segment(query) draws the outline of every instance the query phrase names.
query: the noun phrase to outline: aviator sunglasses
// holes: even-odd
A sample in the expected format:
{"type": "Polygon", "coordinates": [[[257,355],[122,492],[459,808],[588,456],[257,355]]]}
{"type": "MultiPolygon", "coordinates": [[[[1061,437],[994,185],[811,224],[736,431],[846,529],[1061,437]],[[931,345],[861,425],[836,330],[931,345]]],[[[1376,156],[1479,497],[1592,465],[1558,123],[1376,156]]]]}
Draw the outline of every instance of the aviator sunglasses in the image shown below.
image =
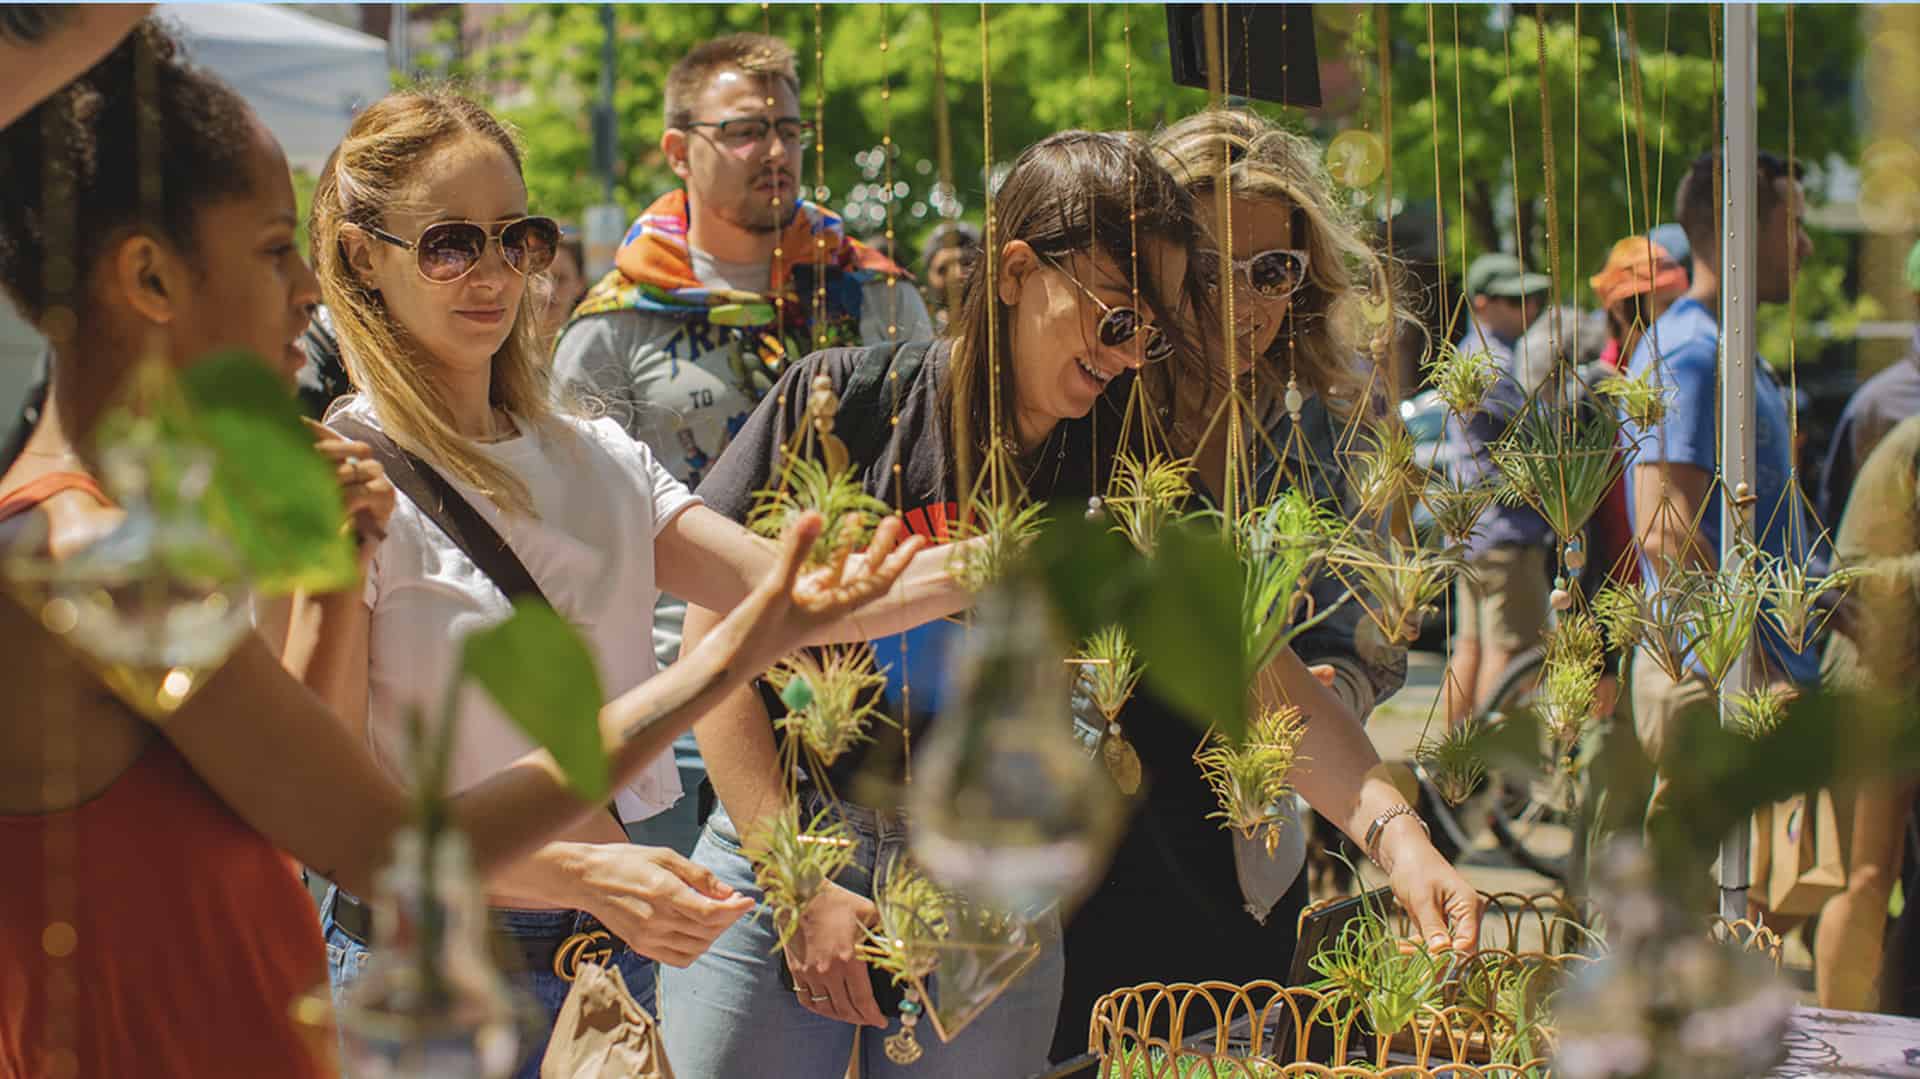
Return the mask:
{"type": "Polygon", "coordinates": [[[548,217],[523,217],[495,224],[495,228],[469,221],[441,221],[427,227],[414,242],[406,240],[374,225],[360,226],[376,238],[414,253],[417,270],[427,281],[443,284],[457,281],[468,275],[479,265],[490,243],[498,241],[505,264],[522,276],[540,273],[552,264],[561,234],[559,225],[548,217]]]}
{"type": "MultiPolygon", "coordinates": [[[[1307,251],[1298,249],[1272,249],[1255,254],[1249,258],[1231,260],[1236,273],[1247,280],[1256,294],[1266,299],[1280,299],[1291,295],[1300,288],[1306,278],[1308,263],[1307,251]]],[[[1218,252],[1202,251],[1194,255],[1194,272],[1209,289],[1218,287],[1220,280],[1218,252]]]]}
{"type": "Polygon", "coordinates": [[[1102,346],[1118,348],[1143,335],[1141,356],[1147,363],[1161,363],[1174,354],[1174,346],[1157,327],[1146,323],[1135,308],[1128,306],[1117,306],[1106,303],[1061,264],[1048,256],[1041,255],[1045,262],[1068,279],[1103,312],[1096,329],[1097,337],[1102,346]]]}

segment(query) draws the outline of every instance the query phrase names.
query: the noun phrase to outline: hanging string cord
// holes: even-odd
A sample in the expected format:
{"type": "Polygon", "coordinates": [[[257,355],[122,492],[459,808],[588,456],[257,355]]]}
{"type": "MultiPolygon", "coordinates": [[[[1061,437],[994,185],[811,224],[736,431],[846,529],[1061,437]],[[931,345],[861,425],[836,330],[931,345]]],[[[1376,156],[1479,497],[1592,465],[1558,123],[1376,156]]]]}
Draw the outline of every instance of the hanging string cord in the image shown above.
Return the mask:
{"type": "Polygon", "coordinates": [[[985,217],[985,260],[983,264],[988,301],[986,355],[989,374],[988,400],[990,441],[984,473],[975,486],[985,483],[992,505],[1009,506],[1012,493],[1008,487],[1006,438],[1010,437],[1003,424],[1001,393],[1001,361],[998,338],[995,282],[997,230],[994,204],[997,194],[993,189],[993,158],[989,8],[983,1],[979,10],[981,50],[983,156],[983,173],[988,193],[985,217]]]}

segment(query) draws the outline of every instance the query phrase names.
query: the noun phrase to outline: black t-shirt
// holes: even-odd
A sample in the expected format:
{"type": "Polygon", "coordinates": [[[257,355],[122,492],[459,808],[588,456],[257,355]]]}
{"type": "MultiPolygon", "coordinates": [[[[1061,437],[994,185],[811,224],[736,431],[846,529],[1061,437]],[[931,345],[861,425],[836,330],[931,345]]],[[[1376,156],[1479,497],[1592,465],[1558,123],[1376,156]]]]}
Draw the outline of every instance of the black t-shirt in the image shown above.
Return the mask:
{"type": "MultiPolygon", "coordinates": [[[[959,514],[960,493],[950,469],[942,395],[950,349],[945,342],[935,342],[896,387],[873,366],[866,372],[879,388],[864,401],[849,399],[848,390],[861,366],[890,363],[894,346],[831,349],[809,355],[786,372],[732,439],[697,490],[711,510],[744,523],[757,491],[771,487],[779,473],[780,455],[804,420],[812,379],[826,373],[842,398],[836,433],[862,429],[881,433],[869,446],[849,438],[849,450],[865,491],[896,509],[911,532],[944,543],[959,514]],[[881,417],[852,415],[861,408],[880,409],[881,417]]],[[[942,704],[944,651],[960,629],[954,622],[938,622],[874,642],[876,664],[888,675],[886,714],[906,725],[908,738],[919,739],[942,704]],[[910,715],[901,716],[903,698],[911,703],[910,715]]],[[[1089,417],[1060,424],[1038,454],[1018,466],[1033,499],[1086,498],[1095,488],[1095,464],[1103,485],[1110,468],[1113,440],[1120,427],[1120,414],[1103,402],[1089,417]],[[1096,462],[1096,438],[1104,444],[1096,462]]],[[[877,723],[870,730],[872,740],[845,753],[824,778],[842,796],[856,793],[857,777],[897,783],[904,775],[906,743],[899,728],[877,723]]],[[[762,685],[770,710],[779,715],[779,701],[762,685]]],[[[916,354],[923,344],[900,345],[901,354],[916,354]]]]}
{"type": "MultiPolygon", "coordinates": [[[[1084,1044],[1086,1016],[1095,996],[1115,987],[1163,978],[1253,978],[1283,976],[1292,951],[1294,918],[1304,901],[1304,878],[1262,926],[1243,910],[1230,835],[1209,817],[1218,806],[1192,758],[1202,734],[1142,684],[1119,718],[1142,761],[1145,785],[1129,829],[1096,892],[1070,922],[1066,941],[1068,968],[1057,1051],[1084,1044]],[[1139,934],[1148,925],[1164,927],[1147,942],[1139,934]]],[[[868,493],[898,508],[911,530],[939,541],[958,512],[940,400],[949,349],[938,343],[911,379],[901,379],[897,423],[882,445],[848,447],[868,493]]],[[[864,349],[834,349],[810,355],[786,373],[734,438],[698,490],[711,509],[743,522],[756,492],[774,482],[781,450],[804,419],[808,389],[815,374],[826,373],[843,396],[859,365],[881,354],[864,349]]],[[[1086,418],[1063,422],[1041,454],[1019,466],[1034,499],[1083,499],[1107,485],[1129,387],[1118,382],[1086,418]]],[[[913,712],[905,721],[914,739],[922,737],[940,703],[940,639],[958,631],[952,623],[937,623],[905,636],[910,646],[902,657],[894,638],[876,644],[876,662],[891,670],[887,714],[900,720],[899,675],[906,672],[913,712]]],[[[899,731],[876,723],[873,742],[845,754],[826,776],[836,793],[857,799],[862,773],[898,783],[904,755],[899,731]]],[[[780,715],[779,698],[762,687],[769,711],[780,715]]],[[[879,406],[892,412],[893,393],[885,389],[879,406]]],[[[1069,702],[1061,701],[1062,723],[1069,722],[1069,702]]]]}

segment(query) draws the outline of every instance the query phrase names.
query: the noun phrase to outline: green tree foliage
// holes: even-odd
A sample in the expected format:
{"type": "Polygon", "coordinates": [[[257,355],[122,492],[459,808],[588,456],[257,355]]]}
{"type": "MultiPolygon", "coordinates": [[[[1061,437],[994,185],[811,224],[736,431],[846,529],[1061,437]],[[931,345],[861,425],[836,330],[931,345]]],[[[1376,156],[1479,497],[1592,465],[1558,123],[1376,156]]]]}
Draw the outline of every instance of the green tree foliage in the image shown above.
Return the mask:
{"type": "MultiPolygon", "coordinates": [[[[956,196],[965,217],[978,221],[986,187],[980,7],[952,5],[823,5],[817,32],[813,5],[617,5],[617,200],[631,212],[678,183],[660,152],[665,74],[682,53],[704,38],[738,30],[767,30],[792,43],[799,55],[804,113],[825,115],[823,139],[806,161],[805,183],[825,186],[828,204],[844,209],[855,186],[868,180],[854,157],[880,146],[889,129],[882,82],[891,79],[891,133],[898,150],[894,176],[911,190],[894,205],[900,234],[915,239],[939,219],[928,199],[940,174],[933,43],[939,35],[956,196]],[[878,51],[884,26],[890,49],[878,51]]],[[[1204,105],[1205,92],[1171,85],[1164,13],[1159,5],[994,5],[987,9],[994,161],[1002,164],[1038,138],[1064,128],[1149,128],[1204,105]],[[1132,63],[1133,104],[1127,108],[1128,60],[1132,63]]],[[[514,9],[489,34],[508,43],[484,48],[436,73],[466,79],[518,126],[527,145],[529,195],[539,208],[569,219],[600,198],[600,178],[593,173],[588,106],[597,99],[603,41],[598,4],[560,4],[514,9]]],[[[861,231],[879,232],[873,221],[861,220],[861,231]]]]}
{"type": "MultiPolygon", "coordinates": [[[[1718,40],[1725,34],[1718,9],[1703,5],[1576,5],[1547,7],[1543,34],[1533,6],[1398,5],[1386,16],[1391,74],[1393,178],[1396,198],[1440,203],[1448,229],[1449,262],[1456,274],[1470,253],[1492,249],[1516,230],[1528,261],[1549,270],[1548,223],[1560,239],[1561,296],[1576,301],[1613,240],[1671,217],[1674,187],[1692,160],[1713,143],[1720,106],[1718,40]],[[1551,214],[1545,203],[1549,146],[1557,199],[1551,214]],[[1543,116],[1540,82],[1544,65],[1549,111],[1543,116]]],[[[1858,136],[1847,95],[1863,49],[1857,7],[1798,7],[1793,15],[1793,67],[1787,66],[1787,11],[1773,5],[1760,10],[1759,134],[1762,145],[1784,153],[1789,145],[1789,96],[1793,106],[1791,141],[1796,157],[1815,162],[1856,153],[1858,136]]],[[[1327,20],[1320,46],[1345,48],[1378,71],[1378,15],[1327,20]]],[[[1371,86],[1357,112],[1382,130],[1380,87],[1371,86]]]]}
{"type": "MultiPolygon", "coordinates": [[[[1467,258],[1517,234],[1528,261],[1549,269],[1548,225],[1560,241],[1559,294],[1564,302],[1594,302],[1584,283],[1615,239],[1670,216],[1674,185],[1716,130],[1722,14],[1712,5],[1316,5],[1326,107],[1311,113],[1258,106],[1270,115],[1327,139],[1353,128],[1391,137],[1393,204],[1440,203],[1449,269],[1457,278],[1467,258]],[[1556,207],[1548,214],[1539,64],[1542,11],[1556,207]],[[1383,20],[1389,37],[1386,86],[1382,86],[1378,36],[1383,20]]],[[[666,72],[698,40],[737,30],[768,30],[793,44],[799,56],[803,112],[825,117],[823,139],[807,159],[804,181],[866,234],[879,233],[879,158],[870,154],[890,131],[895,147],[895,227],[906,240],[918,240],[941,216],[930,200],[940,175],[938,83],[944,86],[957,211],[978,222],[987,186],[980,6],[921,4],[616,4],[617,200],[630,214],[678,183],[659,150],[666,72]]],[[[1150,129],[1204,105],[1205,92],[1171,85],[1164,9],[1159,5],[1028,4],[987,6],[993,163],[1001,164],[1044,135],[1069,127],[1150,129]]],[[[603,31],[596,3],[512,7],[487,31],[490,42],[432,73],[465,79],[520,129],[525,141],[532,204],[568,220],[602,197],[593,167],[589,117],[601,76],[603,31]]],[[[1850,93],[1864,50],[1858,6],[1800,5],[1792,10],[1792,65],[1787,64],[1788,8],[1773,4],[1760,9],[1760,132],[1762,144],[1814,163],[1857,154],[1859,136],[1850,93]]],[[[1815,323],[1861,317],[1829,287],[1809,287],[1794,317],[1800,353],[1813,355],[1815,323]]],[[[1785,308],[1762,318],[1771,360],[1785,362],[1785,308]]],[[[1354,189],[1353,197],[1387,207],[1385,175],[1354,189]]],[[[1838,255],[1840,244],[1818,239],[1816,259],[1838,255]]]]}

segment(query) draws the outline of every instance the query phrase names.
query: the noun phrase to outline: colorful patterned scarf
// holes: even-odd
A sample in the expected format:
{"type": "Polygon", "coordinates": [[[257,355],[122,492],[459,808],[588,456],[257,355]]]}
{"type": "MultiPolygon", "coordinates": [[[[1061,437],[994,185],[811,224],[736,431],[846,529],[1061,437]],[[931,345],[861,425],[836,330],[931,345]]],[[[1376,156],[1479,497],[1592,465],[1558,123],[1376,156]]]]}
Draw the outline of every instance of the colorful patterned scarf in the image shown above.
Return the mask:
{"type": "Polygon", "coordinates": [[[662,196],[634,221],[616,255],[616,268],[596,283],[574,313],[574,319],[628,309],[675,319],[702,319],[715,326],[730,329],[749,343],[767,369],[749,380],[756,385],[777,374],[788,358],[811,349],[859,343],[860,308],[864,285],[885,273],[912,278],[881,253],[846,235],[842,217],[809,201],[801,200],[778,242],[784,257],[773,264],[774,288],[767,293],[703,286],[694,275],[688,240],[688,196],[683,188],[662,196]],[[825,293],[824,325],[815,324],[815,309],[821,291],[825,293]],[[822,291],[814,273],[823,266],[826,285],[822,291]]]}

